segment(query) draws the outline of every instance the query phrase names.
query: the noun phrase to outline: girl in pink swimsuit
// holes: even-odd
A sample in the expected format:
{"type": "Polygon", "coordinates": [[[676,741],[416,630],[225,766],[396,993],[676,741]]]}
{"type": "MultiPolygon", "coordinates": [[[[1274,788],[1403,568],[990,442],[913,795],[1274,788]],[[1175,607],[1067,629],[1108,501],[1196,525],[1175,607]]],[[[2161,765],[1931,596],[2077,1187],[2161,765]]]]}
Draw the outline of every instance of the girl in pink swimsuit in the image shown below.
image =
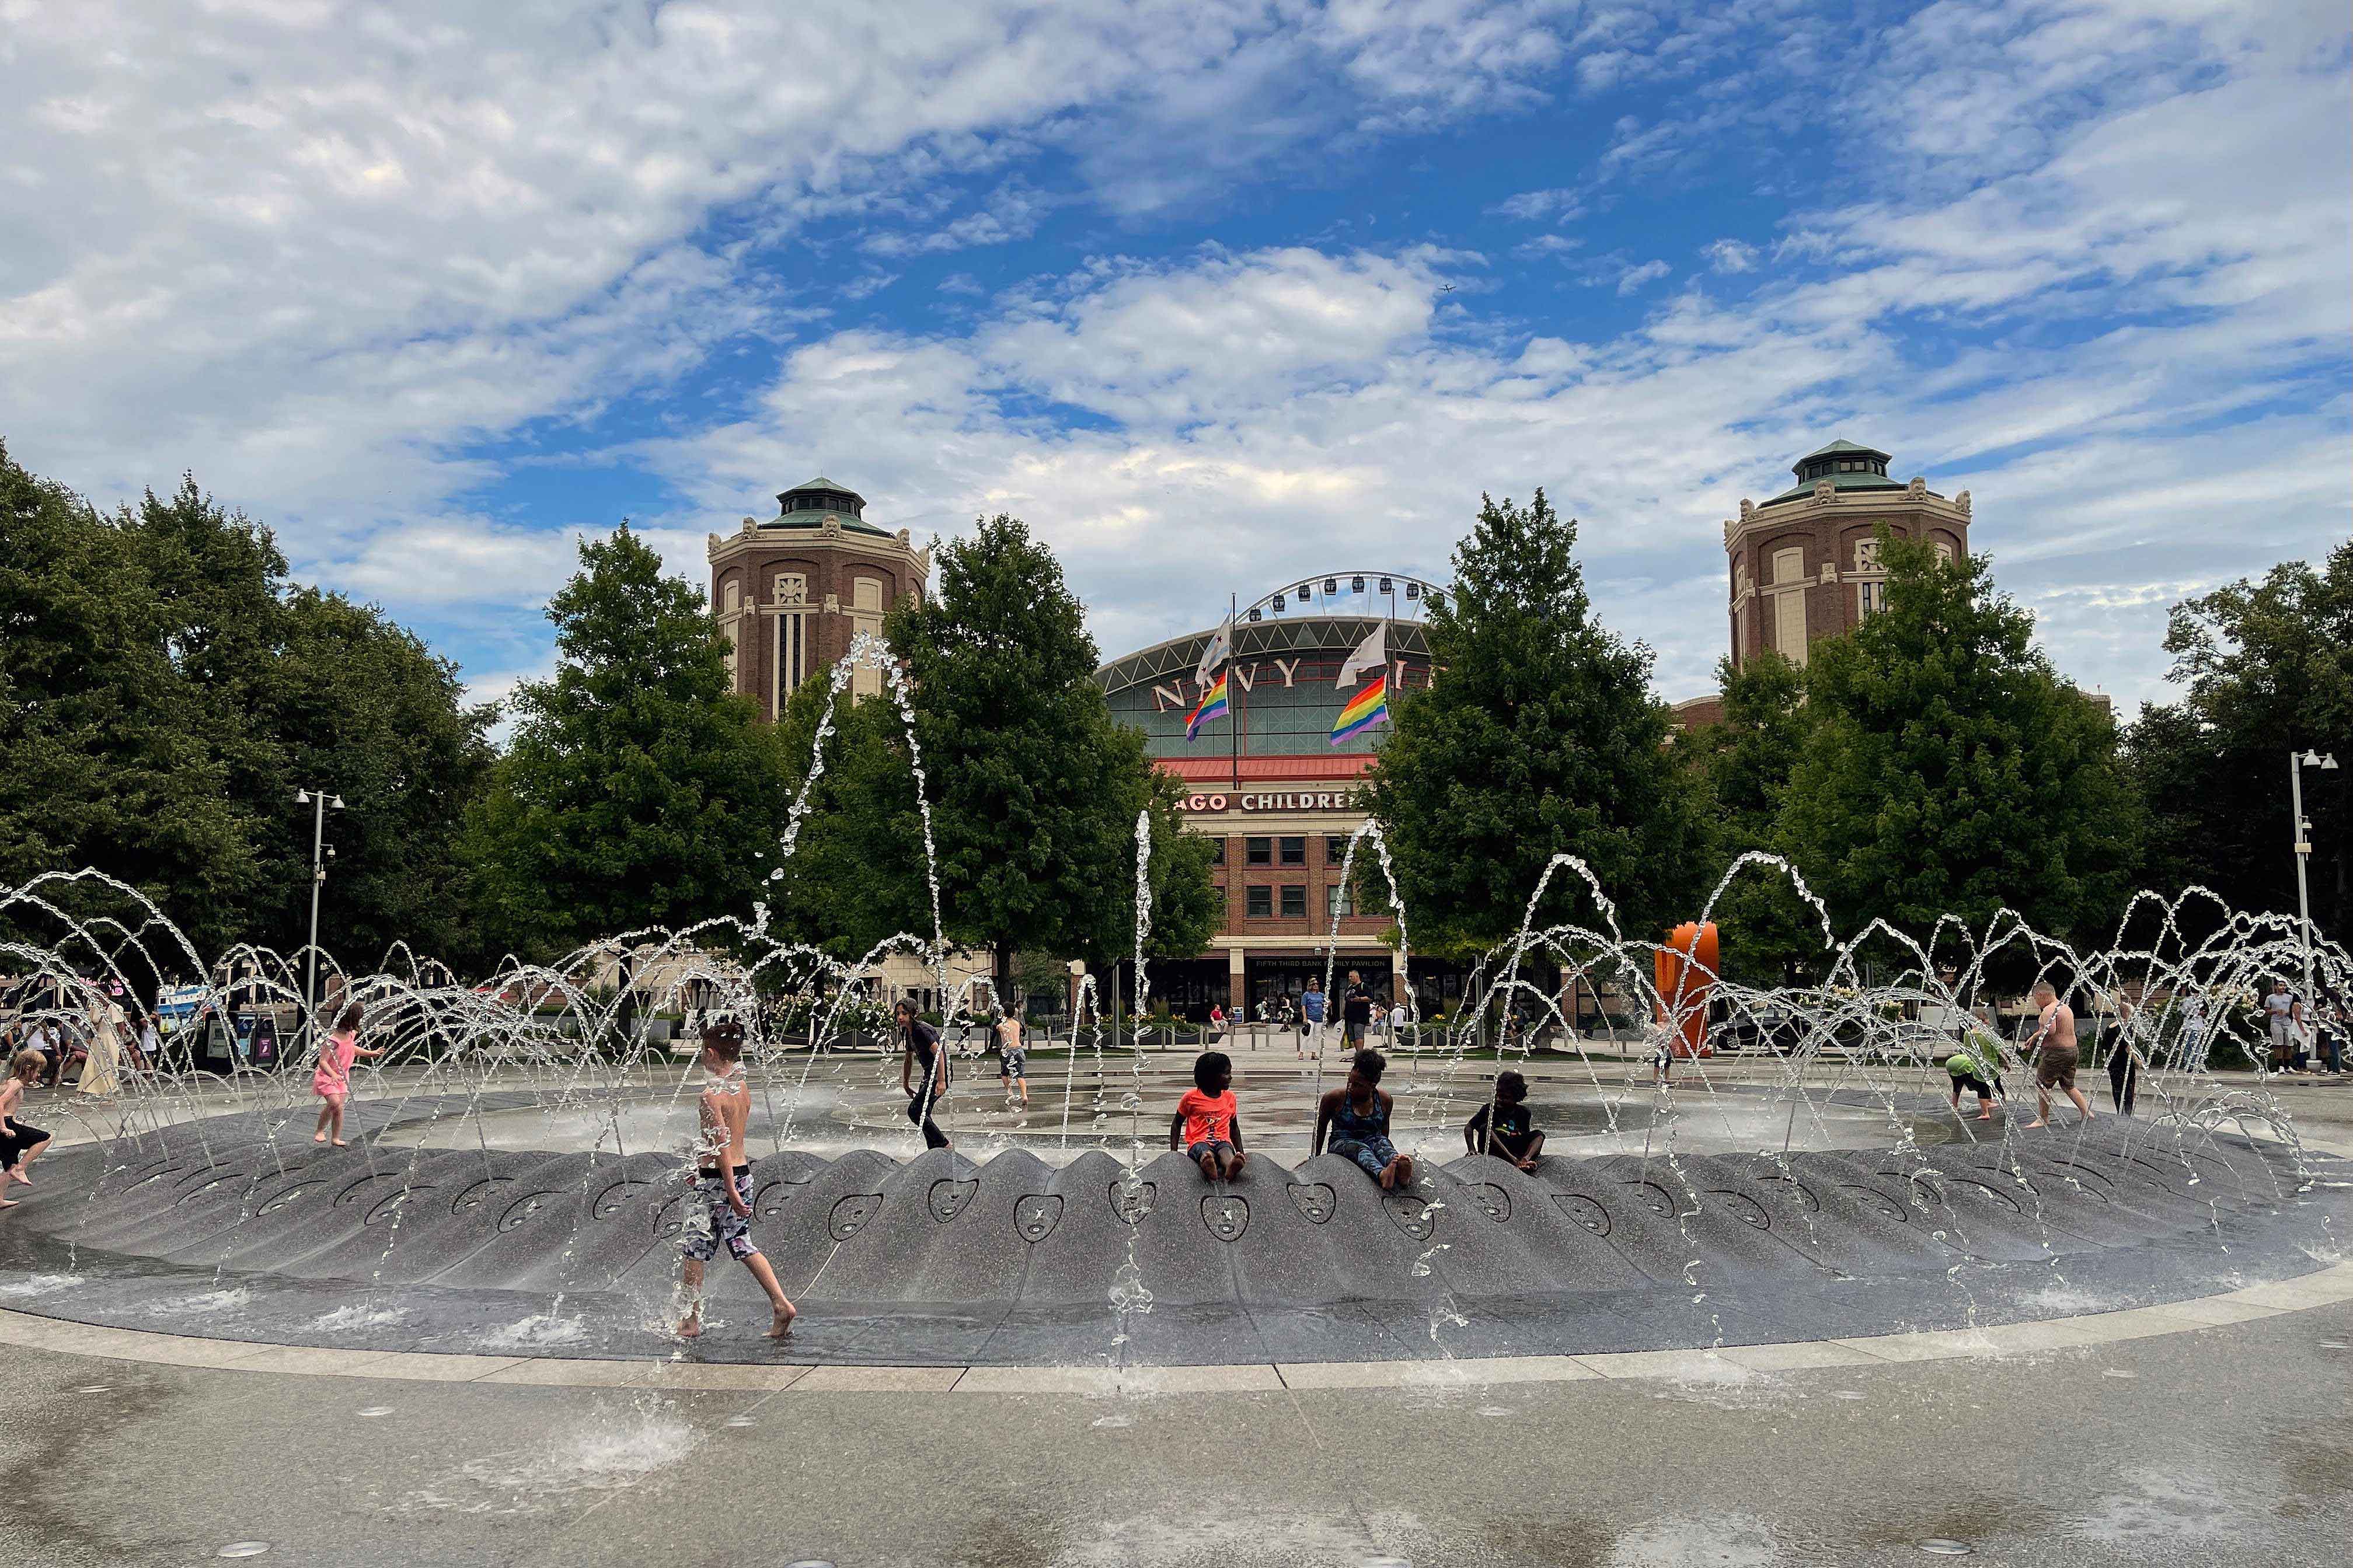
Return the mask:
{"type": "Polygon", "coordinates": [[[344,1008],[321,1048],[313,1079],[313,1090],[323,1101],[313,1142],[332,1142],[334,1147],[347,1147],[343,1135],[344,1107],[351,1089],[350,1072],[355,1058],[381,1057],[381,1049],[360,1048],[355,1041],[363,1016],[360,1005],[353,1000],[344,1008]]]}

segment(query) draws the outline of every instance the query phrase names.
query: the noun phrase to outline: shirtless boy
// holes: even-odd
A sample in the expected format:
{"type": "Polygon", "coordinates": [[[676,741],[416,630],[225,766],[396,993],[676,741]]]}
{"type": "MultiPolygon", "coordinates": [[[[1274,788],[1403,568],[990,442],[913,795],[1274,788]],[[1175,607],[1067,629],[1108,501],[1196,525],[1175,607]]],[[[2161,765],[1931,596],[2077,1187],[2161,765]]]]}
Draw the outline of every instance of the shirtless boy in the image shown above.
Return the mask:
{"type": "Polygon", "coordinates": [[[687,1308],[678,1331],[682,1339],[700,1336],[704,1267],[723,1247],[747,1268],[772,1303],[773,1320],[765,1337],[780,1340],[788,1334],[797,1311],[782,1290],[772,1267],[750,1240],[753,1185],[745,1152],[745,1131],[750,1098],[740,1059],[744,1033],[741,1024],[720,1020],[704,1027],[701,1064],[706,1076],[700,1100],[695,1181],[686,1205],[684,1228],[681,1236],[681,1290],[687,1308]]]}
{"type": "Polygon", "coordinates": [[[2052,1105],[2052,1090],[2058,1088],[2075,1104],[2084,1123],[2094,1118],[2089,1102],[2074,1083],[2079,1057],[2075,1020],[2072,1009],[2061,1001],[2050,982],[2038,980],[2031,994],[2041,1010],[2039,1026],[2025,1047],[2031,1056],[2039,1045],[2041,1053],[2036,1058],[2038,1114],[2028,1129],[2046,1127],[2052,1105]]]}

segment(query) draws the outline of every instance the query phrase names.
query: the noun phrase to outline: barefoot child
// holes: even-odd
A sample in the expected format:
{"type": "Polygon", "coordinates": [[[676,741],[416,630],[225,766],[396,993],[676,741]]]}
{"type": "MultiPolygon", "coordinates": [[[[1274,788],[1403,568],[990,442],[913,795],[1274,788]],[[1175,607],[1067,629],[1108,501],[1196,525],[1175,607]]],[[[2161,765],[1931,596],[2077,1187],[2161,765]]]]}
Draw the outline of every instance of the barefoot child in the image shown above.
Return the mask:
{"type": "Polygon", "coordinates": [[[695,1338],[702,1332],[701,1310],[704,1267],[723,1247],[751,1273],[771,1302],[773,1321],[765,1337],[780,1340],[788,1334],[797,1310],[782,1290],[772,1267],[749,1238],[753,1186],[744,1142],[750,1097],[740,1058],[744,1033],[740,1024],[726,1020],[706,1025],[702,1039],[701,1064],[706,1076],[700,1099],[695,1183],[687,1203],[680,1244],[682,1256],[681,1284],[687,1309],[678,1331],[681,1338],[695,1338]]]}
{"type": "Polygon", "coordinates": [[[1000,1052],[1000,1082],[1005,1090],[1008,1110],[1014,1105],[1017,1086],[1020,1108],[1026,1110],[1029,1104],[1026,1071],[1026,1050],[1021,1022],[1017,1015],[999,1010],[993,1024],[1000,1052]]]}
{"type": "MultiPolygon", "coordinates": [[[[26,1172],[33,1158],[47,1147],[51,1134],[16,1119],[27,1087],[40,1079],[47,1065],[40,1051],[26,1050],[14,1057],[5,1080],[0,1082],[0,1193],[10,1184],[32,1184],[26,1172]]],[[[0,1197],[0,1208],[16,1206],[16,1200],[0,1197]]]]}
{"type": "Polygon", "coordinates": [[[1533,1171],[1541,1153],[1545,1133],[1533,1128],[1531,1114],[1525,1104],[1528,1089],[1525,1076],[1517,1070],[1504,1070],[1496,1079],[1492,1104],[1482,1104],[1464,1127],[1467,1150],[1473,1154],[1487,1152],[1506,1160],[1523,1171],[1533,1171]]]}
{"type": "Polygon", "coordinates": [[[1240,1127],[1237,1098],[1230,1089],[1231,1062],[1224,1052],[1208,1051],[1198,1057],[1194,1070],[1196,1087],[1181,1096],[1169,1131],[1169,1149],[1177,1149],[1181,1133],[1187,1157],[1198,1165],[1207,1180],[1231,1179],[1239,1175],[1246,1158],[1240,1127]]]}
{"type": "Polygon", "coordinates": [[[1356,1050],[1345,1086],[1322,1096],[1313,1139],[1313,1152],[1324,1152],[1328,1131],[1330,1152],[1352,1160],[1388,1191],[1412,1184],[1412,1159],[1397,1152],[1388,1136],[1393,1099],[1377,1087],[1386,1068],[1386,1058],[1375,1049],[1356,1050]]]}
{"type": "Polygon", "coordinates": [[[351,1090],[350,1072],[356,1058],[375,1058],[384,1054],[380,1048],[360,1048],[356,1043],[363,1015],[360,1004],[355,999],[346,1004],[322,1048],[314,1072],[313,1089],[323,1101],[313,1142],[332,1142],[333,1147],[347,1147],[343,1132],[345,1104],[351,1090]]]}

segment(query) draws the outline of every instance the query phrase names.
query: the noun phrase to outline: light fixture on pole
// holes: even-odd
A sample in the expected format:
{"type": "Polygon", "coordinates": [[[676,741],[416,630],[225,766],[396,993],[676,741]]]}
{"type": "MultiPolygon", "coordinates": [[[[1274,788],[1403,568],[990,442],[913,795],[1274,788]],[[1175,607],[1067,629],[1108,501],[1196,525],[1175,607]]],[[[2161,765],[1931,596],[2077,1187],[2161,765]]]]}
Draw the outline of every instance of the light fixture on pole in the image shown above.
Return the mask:
{"type": "Polygon", "coordinates": [[[326,791],[298,788],[294,803],[314,806],[313,851],[309,943],[306,949],[306,979],[303,1024],[315,1036],[316,972],[318,951],[318,927],[321,894],[324,881],[326,851],[323,839],[323,819],[326,809],[344,810],[344,804],[339,795],[330,796],[326,791]]]}
{"type": "Polygon", "coordinates": [[[2298,896],[2301,942],[2303,949],[2303,1001],[2306,1008],[2313,1006],[2313,941],[2309,908],[2306,864],[2311,850],[2309,821],[2305,816],[2301,802],[2300,774],[2303,768],[2311,767],[2318,771],[2337,771],[2339,765],[2332,753],[2323,754],[2308,749],[2300,753],[2291,749],[2292,847],[2295,858],[2298,896]]]}

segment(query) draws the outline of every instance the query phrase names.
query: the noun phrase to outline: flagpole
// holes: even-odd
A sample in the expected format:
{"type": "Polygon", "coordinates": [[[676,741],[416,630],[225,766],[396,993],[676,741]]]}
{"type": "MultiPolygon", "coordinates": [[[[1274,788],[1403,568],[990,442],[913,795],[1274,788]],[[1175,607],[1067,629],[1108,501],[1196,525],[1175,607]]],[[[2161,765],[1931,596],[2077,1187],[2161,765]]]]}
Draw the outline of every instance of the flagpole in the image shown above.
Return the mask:
{"type": "Polygon", "coordinates": [[[1229,594],[1229,614],[1228,626],[1227,673],[1229,694],[1229,719],[1231,772],[1231,790],[1239,795],[1239,762],[1240,719],[1240,699],[1241,683],[1232,679],[1237,664],[1234,638],[1236,634],[1235,621],[1238,611],[1238,594],[1229,594]]]}

